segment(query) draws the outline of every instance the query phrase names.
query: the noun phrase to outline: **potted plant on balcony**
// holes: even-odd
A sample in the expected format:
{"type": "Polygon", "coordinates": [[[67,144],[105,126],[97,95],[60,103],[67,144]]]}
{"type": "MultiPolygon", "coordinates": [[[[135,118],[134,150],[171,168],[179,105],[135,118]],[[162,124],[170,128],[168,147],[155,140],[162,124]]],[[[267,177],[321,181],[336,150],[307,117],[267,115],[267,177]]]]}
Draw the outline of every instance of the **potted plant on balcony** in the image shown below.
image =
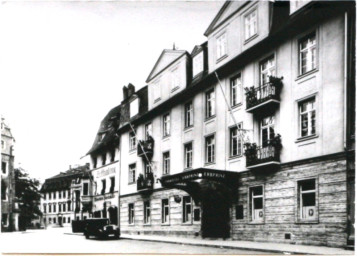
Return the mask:
{"type": "Polygon", "coordinates": [[[247,108],[249,108],[249,106],[255,104],[257,101],[258,100],[256,95],[256,91],[254,86],[250,86],[252,87],[246,87],[244,88],[247,102],[247,108]]]}
{"type": "Polygon", "coordinates": [[[274,86],[276,91],[276,95],[280,95],[281,89],[283,84],[282,81],[283,77],[281,77],[269,76],[269,82],[274,86]]]}
{"type": "Polygon", "coordinates": [[[256,143],[250,143],[248,142],[244,144],[245,150],[244,154],[249,161],[254,161],[257,157],[257,150],[258,148],[256,143]]]}
{"type": "Polygon", "coordinates": [[[282,148],[281,136],[282,135],[278,134],[276,135],[270,140],[269,141],[269,146],[271,146],[275,148],[276,150],[280,151],[282,148]]]}
{"type": "Polygon", "coordinates": [[[139,174],[137,181],[138,188],[145,186],[144,185],[144,178],[143,174],[139,174]]]}

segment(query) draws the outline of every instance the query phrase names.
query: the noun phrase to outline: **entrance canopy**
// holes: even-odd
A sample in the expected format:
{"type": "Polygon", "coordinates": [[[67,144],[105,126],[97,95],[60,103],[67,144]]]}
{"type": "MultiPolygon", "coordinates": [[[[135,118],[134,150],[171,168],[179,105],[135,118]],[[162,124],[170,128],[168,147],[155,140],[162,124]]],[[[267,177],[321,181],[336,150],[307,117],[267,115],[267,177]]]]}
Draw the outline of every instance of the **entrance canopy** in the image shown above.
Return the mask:
{"type": "Polygon", "coordinates": [[[172,175],[163,176],[160,180],[163,187],[180,189],[185,191],[192,196],[196,203],[199,203],[213,196],[222,198],[223,200],[232,201],[235,197],[238,185],[238,173],[224,170],[211,169],[207,168],[198,168],[193,170],[180,173],[172,175]]]}

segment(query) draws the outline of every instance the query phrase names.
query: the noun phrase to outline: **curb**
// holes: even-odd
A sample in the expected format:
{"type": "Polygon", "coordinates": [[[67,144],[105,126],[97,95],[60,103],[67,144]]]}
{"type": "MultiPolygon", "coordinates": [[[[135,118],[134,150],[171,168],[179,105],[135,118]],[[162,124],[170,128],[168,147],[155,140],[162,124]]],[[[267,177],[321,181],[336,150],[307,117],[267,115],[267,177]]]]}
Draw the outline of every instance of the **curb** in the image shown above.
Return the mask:
{"type": "Polygon", "coordinates": [[[72,235],[83,236],[83,234],[81,233],[64,233],[62,234],[68,235],[72,235]]]}
{"type": "Polygon", "coordinates": [[[244,247],[235,246],[223,245],[210,244],[200,243],[183,242],[175,241],[167,241],[155,240],[144,238],[132,238],[123,236],[121,237],[122,239],[135,240],[141,241],[156,242],[169,243],[173,244],[186,245],[197,246],[208,247],[230,249],[235,249],[251,251],[257,251],[273,253],[286,254],[294,254],[315,255],[317,254],[312,253],[300,252],[290,251],[286,251],[271,249],[254,248],[244,247]]]}

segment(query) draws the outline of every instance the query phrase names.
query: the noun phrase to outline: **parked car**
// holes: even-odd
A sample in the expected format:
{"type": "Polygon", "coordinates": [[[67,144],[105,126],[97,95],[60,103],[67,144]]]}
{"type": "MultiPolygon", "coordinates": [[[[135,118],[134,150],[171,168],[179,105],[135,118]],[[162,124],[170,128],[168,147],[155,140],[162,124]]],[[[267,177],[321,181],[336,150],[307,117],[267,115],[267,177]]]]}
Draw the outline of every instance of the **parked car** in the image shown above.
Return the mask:
{"type": "Polygon", "coordinates": [[[86,222],[84,232],[85,238],[88,239],[92,236],[99,237],[97,238],[105,239],[112,236],[117,239],[119,239],[120,235],[120,230],[118,226],[113,224],[109,224],[109,219],[103,218],[97,218],[93,219],[87,219],[86,222]]]}

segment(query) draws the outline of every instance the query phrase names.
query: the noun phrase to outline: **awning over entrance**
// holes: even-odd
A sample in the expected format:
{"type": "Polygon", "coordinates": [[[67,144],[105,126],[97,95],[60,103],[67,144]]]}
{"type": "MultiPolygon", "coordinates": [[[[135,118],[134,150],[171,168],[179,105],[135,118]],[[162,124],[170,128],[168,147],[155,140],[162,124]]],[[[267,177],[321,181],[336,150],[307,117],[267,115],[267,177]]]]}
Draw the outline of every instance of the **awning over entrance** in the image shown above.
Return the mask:
{"type": "Polygon", "coordinates": [[[180,189],[186,191],[192,197],[196,204],[200,204],[202,211],[202,224],[201,229],[203,237],[222,237],[224,238],[229,237],[230,224],[229,209],[232,203],[236,198],[238,186],[238,173],[224,170],[219,170],[204,168],[199,168],[197,169],[172,175],[165,176],[161,178],[161,183],[163,187],[180,189]]]}

